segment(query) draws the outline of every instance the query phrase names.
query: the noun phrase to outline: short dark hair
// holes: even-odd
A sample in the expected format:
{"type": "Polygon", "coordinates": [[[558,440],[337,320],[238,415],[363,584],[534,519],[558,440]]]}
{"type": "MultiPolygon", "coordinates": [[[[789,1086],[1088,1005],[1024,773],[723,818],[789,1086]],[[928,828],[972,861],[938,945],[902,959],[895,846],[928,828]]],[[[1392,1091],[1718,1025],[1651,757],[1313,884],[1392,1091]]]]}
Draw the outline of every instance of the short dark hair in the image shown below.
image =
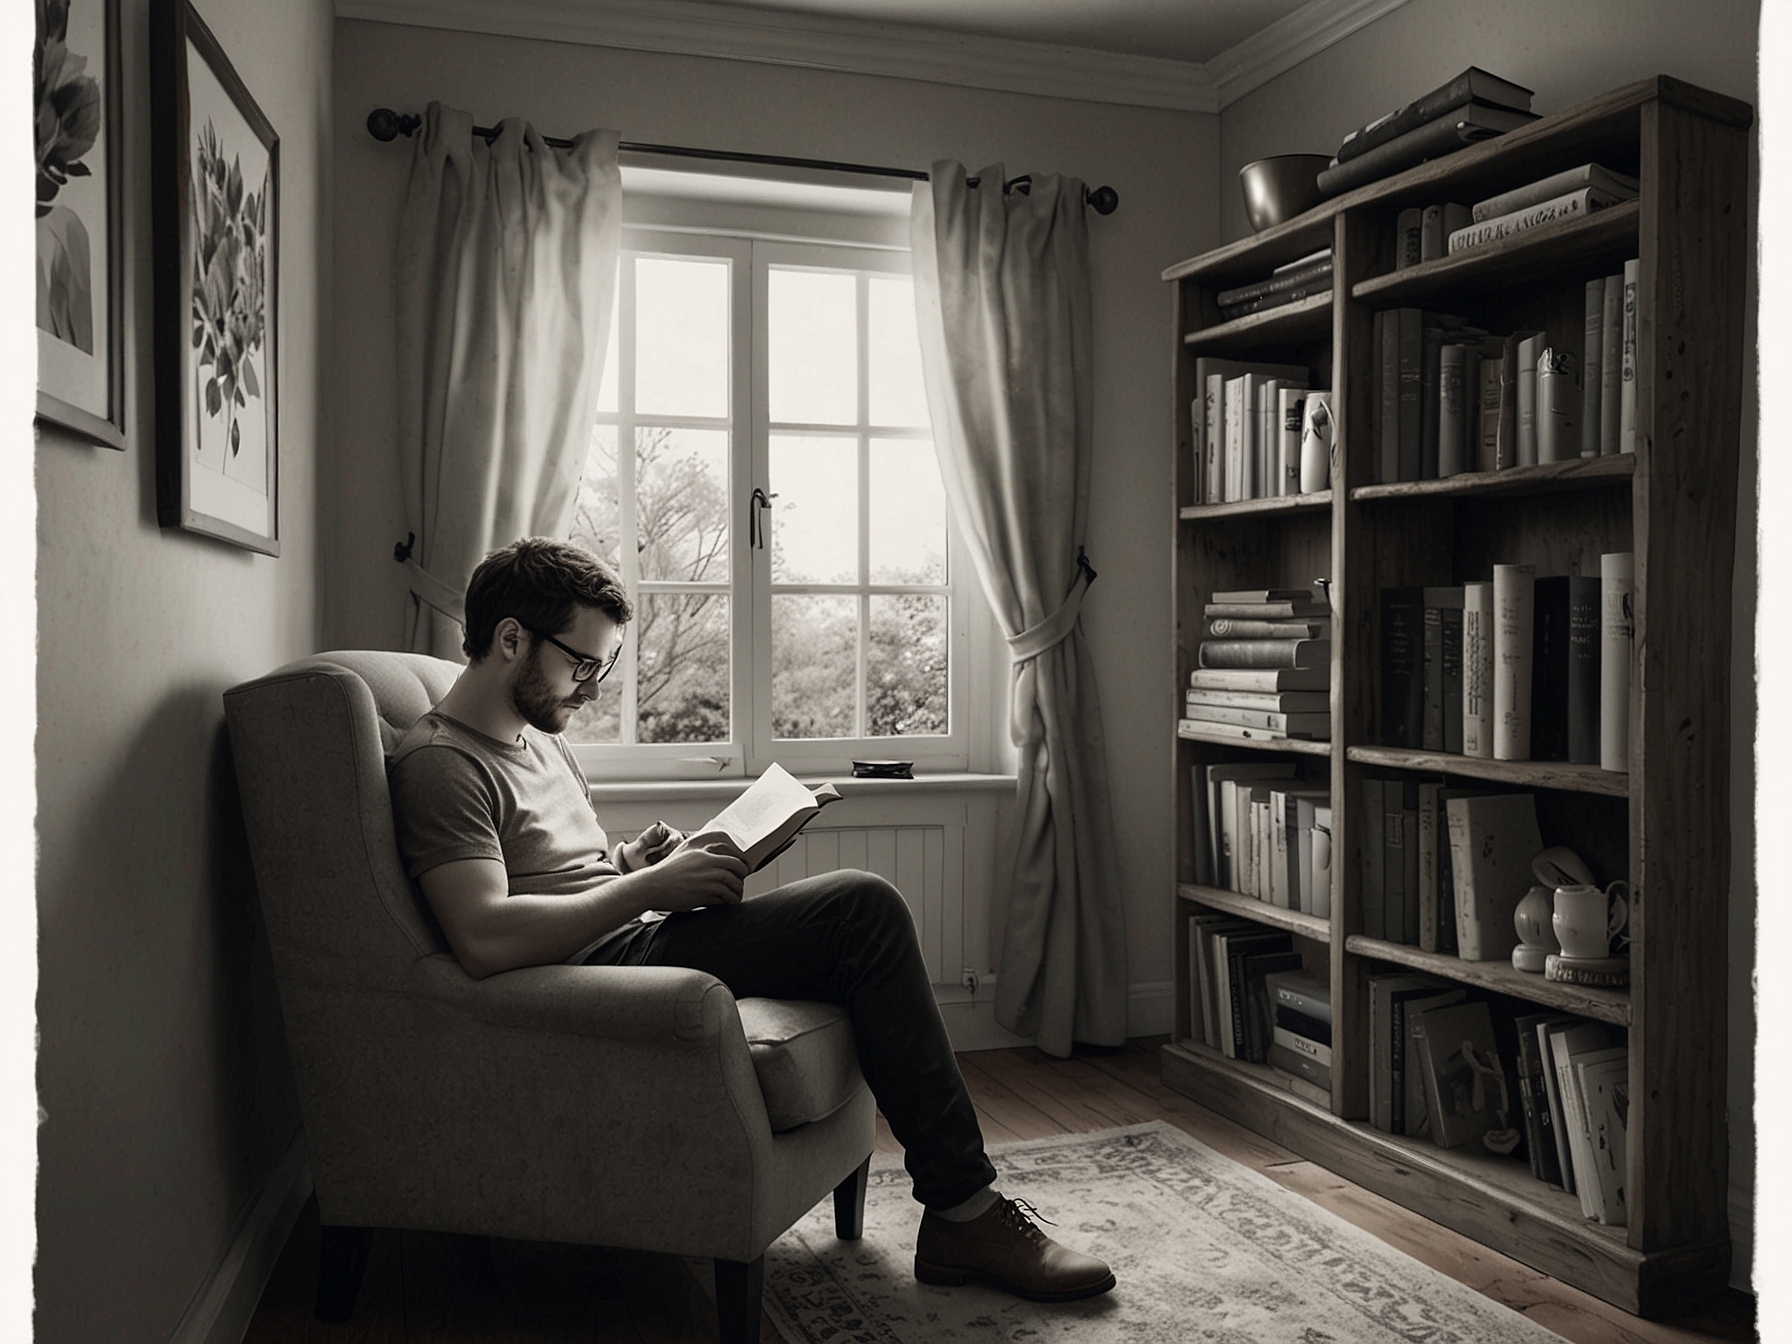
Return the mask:
{"type": "Polygon", "coordinates": [[[489,654],[498,622],[511,616],[530,631],[556,635],[572,624],[578,607],[596,607],[621,626],[632,620],[633,609],[619,575],[605,561],[580,546],[546,537],[527,537],[487,554],[472,574],[465,597],[463,651],[475,663],[489,654]]]}

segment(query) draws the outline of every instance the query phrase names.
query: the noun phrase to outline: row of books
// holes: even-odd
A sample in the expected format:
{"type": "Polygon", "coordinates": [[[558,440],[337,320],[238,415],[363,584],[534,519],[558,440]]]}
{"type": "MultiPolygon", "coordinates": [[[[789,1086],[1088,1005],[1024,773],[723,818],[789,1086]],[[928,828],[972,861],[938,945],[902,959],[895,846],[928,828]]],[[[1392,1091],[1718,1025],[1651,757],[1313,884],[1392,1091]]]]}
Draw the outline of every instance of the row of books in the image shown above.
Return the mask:
{"type": "Polygon", "coordinates": [[[1199,502],[1210,503],[1308,493],[1328,487],[1334,441],[1329,392],[1311,390],[1307,369],[1294,365],[1250,363],[1216,358],[1196,360],[1196,384],[1202,395],[1191,404],[1191,433],[1194,472],[1199,502]]]}
{"type": "Polygon", "coordinates": [[[1282,908],[1329,919],[1331,908],[1332,820],[1329,791],[1324,779],[1306,778],[1298,764],[1282,761],[1196,765],[1191,767],[1193,848],[1196,882],[1246,895],[1282,908]]]}
{"type": "Polygon", "coordinates": [[[1322,293],[1328,293],[1332,290],[1333,258],[1332,249],[1328,247],[1275,268],[1268,279],[1220,291],[1214,297],[1223,319],[1228,320],[1294,303],[1322,293]]]}
{"type": "Polygon", "coordinates": [[[1180,723],[1181,728],[1252,740],[1299,738],[1324,741],[1330,738],[1329,686],[1331,643],[1330,603],[1315,598],[1309,589],[1218,591],[1204,609],[1202,633],[1180,723]],[[1305,677],[1264,677],[1258,673],[1308,673],[1305,677]]]}
{"type": "Polygon", "coordinates": [[[1370,1122],[1383,1132],[1431,1140],[1447,1150],[1474,1144],[1501,1156],[1525,1156],[1535,1178],[1579,1196],[1584,1216],[1620,1227],[1626,1222],[1625,1161],[1628,1102],[1628,1051],[1620,1028],[1563,1013],[1517,1013],[1509,1002],[1422,972],[1392,971],[1370,975],[1370,1122]]]}
{"type": "Polygon", "coordinates": [[[1291,935],[1234,916],[1210,913],[1193,915],[1188,924],[1190,1036],[1233,1058],[1273,1066],[1291,1078],[1291,1089],[1329,1108],[1331,1087],[1331,1015],[1329,993],[1322,982],[1305,972],[1291,935]]]}
{"type": "Polygon", "coordinates": [[[1630,551],[1601,554],[1599,575],[1537,576],[1534,564],[1494,565],[1492,579],[1455,586],[1383,588],[1380,593],[1380,740],[1385,746],[1499,760],[1567,761],[1621,772],[1629,768],[1629,699],[1634,647],[1634,555],[1630,551]]]}
{"type": "Polygon", "coordinates": [[[1589,213],[1636,198],[1640,186],[1637,179],[1589,162],[1525,184],[1474,203],[1444,202],[1401,210],[1396,219],[1395,268],[1399,270],[1485,245],[1551,222],[1589,213]]]}
{"type": "Polygon", "coordinates": [[[1317,183],[1323,194],[1334,195],[1517,128],[1537,119],[1531,108],[1532,91],[1473,66],[1417,99],[1345,135],[1332,164],[1318,174],[1317,183]]]}

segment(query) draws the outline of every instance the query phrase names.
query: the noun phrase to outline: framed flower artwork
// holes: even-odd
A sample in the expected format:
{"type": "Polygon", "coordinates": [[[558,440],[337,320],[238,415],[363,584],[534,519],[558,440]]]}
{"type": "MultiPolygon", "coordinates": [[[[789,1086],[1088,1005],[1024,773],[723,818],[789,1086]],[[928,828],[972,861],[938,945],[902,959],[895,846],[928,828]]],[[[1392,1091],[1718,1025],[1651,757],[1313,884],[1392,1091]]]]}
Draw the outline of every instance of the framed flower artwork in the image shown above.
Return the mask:
{"type": "Polygon", "coordinates": [[[110,447],[125,448],[124,399],[122,157],[118,0],[36,0],[34,99],[38,418],[110,447]]]}
{"type": "Polygon", "coordinates": [[[279,142],[274,130],[189,0],[157,0],[152,9],[152,64],[158,516],[163,526],[176,526],[278,556],[278,296],[279,142]]]}

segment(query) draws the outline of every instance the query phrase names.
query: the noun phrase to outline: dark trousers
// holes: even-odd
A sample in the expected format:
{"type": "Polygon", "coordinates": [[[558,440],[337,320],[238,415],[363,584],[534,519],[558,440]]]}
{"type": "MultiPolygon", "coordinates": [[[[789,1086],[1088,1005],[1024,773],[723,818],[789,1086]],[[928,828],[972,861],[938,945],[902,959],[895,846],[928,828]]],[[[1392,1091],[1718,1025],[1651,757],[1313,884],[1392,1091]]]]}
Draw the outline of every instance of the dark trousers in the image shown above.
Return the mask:
{"type": "Polygon", "coordinates": [[[826,1001],[846,1007],[852,1024],[860,1068],[896,1139],[903,1145],[915,1199],[932,1208],[961,1203],[995,1180],[977,1120],[944,1027],[906,903],[893,885],[870,873],[846,870],[800,880],[740,904],[676,913],[610,941],[588,959],[597,964],[682,966],[706,971],[721,980],[736,996],[826,1001]]]}

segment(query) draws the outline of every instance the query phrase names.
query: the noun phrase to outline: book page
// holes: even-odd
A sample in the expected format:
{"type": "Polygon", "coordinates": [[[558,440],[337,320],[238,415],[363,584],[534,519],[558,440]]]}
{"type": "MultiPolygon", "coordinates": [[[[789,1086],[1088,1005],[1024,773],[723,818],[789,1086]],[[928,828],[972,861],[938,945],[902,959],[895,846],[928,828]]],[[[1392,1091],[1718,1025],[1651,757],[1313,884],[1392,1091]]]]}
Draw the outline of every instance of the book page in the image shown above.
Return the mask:
{"type": "Polygon", "coordinates": [[[702,828],[692,841],[718,835],[727,839],[743,854],[751,871],[757,871],[792,839],[825,805],[841,796],[830,783],[812,792],[774,762],[744,793],[702,828]]]}

